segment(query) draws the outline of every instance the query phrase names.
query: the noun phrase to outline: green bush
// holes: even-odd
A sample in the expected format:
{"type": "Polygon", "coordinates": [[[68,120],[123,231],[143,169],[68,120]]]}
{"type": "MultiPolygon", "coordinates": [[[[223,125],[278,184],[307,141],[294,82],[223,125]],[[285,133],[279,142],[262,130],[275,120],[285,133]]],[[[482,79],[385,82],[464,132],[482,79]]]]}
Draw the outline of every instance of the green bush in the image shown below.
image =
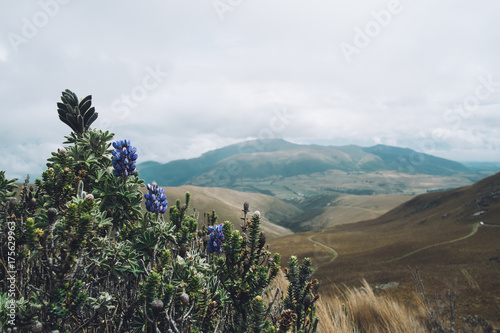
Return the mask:
{"type": "Polygon", "coordinates": [[[28,177],[20,188],[0,172],[1,255],[2,265],[0,279],[7,282],[0,288],[0,307],[1,333],[15,329],[19,332],[306,332],[315,332],[317,324],[314,308],[316,284],[311,278],[312,271],[310,259],[298,268],[297,258],[292,257],[287,275],[290,285],[286,299],[273,292],[272,284],[280,269],[280,256],[269,252],[265,244],[265,237],[260,228],[260,213],[249,214],[248,203],[244,205],[244,224],[240,232],[228,221],[218,225],[216,212],[208,213],[209,226],[199,226],[195,214],[189,214],[190,196],[187,192],[184,204],[179,200],[168,209],[169,220],[165,219],[167,200],[163,189],[155,184],[148,184],[146,195],[140,189],[145,187],[136,169],[137,151],[127,139],[112,142],[114,134],[89,127],[97,117],[89,95],[81,101],[71,91],[65,90],[58,105],[59,118],[72,129],[64,147],[53,153],[41,178],[31,185],[28,177]]]}

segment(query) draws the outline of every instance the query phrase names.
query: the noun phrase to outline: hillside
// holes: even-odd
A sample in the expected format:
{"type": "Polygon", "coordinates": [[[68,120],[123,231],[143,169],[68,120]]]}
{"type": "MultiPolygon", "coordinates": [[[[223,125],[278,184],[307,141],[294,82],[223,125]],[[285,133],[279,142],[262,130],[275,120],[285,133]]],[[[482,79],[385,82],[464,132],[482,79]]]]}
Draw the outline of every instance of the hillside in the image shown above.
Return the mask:
{"type": "Polygon", "coordinates": [[[251,192],[258,192],[288,199],[327,193],[366,194],[416,194],[431,190],[451,188],[467,185],[480,178],[463,165],[459,163],[406,149],[381,145],[365,148],[353,145],[339,146],[300,145],[277,139],[264,141],[254,140],[228,146],[208,152],[197,158],[173,161],[165,164],[146,162],[137,166],[141,176],[148,182],[154,181],[163,186],[192,185],[210,187],[222,187],[251,192]]]}
{"type": "Polygon", "coordinates": [[[316,196],[304,198],[291,202],[301,209],[302,213],[290,217],[276,222],[281,225],[285,226],[295,232],[301,232],[313,230],[318,230],[337,225],[352,223],[375,218],[404,202],[410,200],[413,196],[401,195],[360,195],[338,194],[324,194],[316,196]]]}
{"type": "Polygon", "coordinates": [[[166,187],[165,191],[169,202],[169,206],[174,205],[176,200],[180,199],[183,204],[186,192],[190,192],[191,196],[190,210],[188,214],[197,213],[200,225],[204,223],[204,214],[215,210],[219,218],[218,222],[230,221],[239,229],[243,215],[242,210],[244,202],[249,202],[251,213],[258,209],[262,215],[262,228],[265,233],[268,240],[293,233],[288,228],[274,224],[270,221],[280,221],[301,212],[294,206],[286,203],[276,198],[261,194],[238,192],[233,190],[220,188],[204,188],[193,186],[183,186],[179,187],[166,187]]]}
{"type": "Polygon", "coordinates": [[[345,224],[322,230],[287,236],[271,242],[271,249],[282,254],[285,258],[293,254],[312,257],[317,268],[316,275],[327,289],[328,284],[358,286],[363,277],[373,286],[385,286],[389,283],[396,287],[384,291],[404,300],[410,299],[415,286],[407,267],[419,268],[426,287],[430,295],[442,296],[447,289],[457,293],[459,314],[477,314],[493,322],[499,321],[500,305],[500,223],[500,172],[472,185],[447,191],[430,193],[417,196],[375,219],[352,224],[345,224]]]}
{"type": "Polygon", "coordinates": [[[191,193],[192,202],[190,206],[197,212],[200,223],[203,223],[203,214],[215,210],[221,222],[228,220],[238,226],[241,221],[242,214],[241,210],[244,202],[249,202],[251,211],[259,210],[263,217],[263,228],[268,238],[272,239],[298,232],[321,229],[327,227],[348,223],[354,223],[379,216],[413,197],[400,195],[384,195],[362,196],[338,194],[334,195],[325,195],[303,199],[298,202],[287,202],[275,197],[257,193],[242,192],[228,189],[201,187],[188,185],[179,187],[165,187],[170,206],[175,204],[176,199],[184,200],[186,191],[191,193]]]}

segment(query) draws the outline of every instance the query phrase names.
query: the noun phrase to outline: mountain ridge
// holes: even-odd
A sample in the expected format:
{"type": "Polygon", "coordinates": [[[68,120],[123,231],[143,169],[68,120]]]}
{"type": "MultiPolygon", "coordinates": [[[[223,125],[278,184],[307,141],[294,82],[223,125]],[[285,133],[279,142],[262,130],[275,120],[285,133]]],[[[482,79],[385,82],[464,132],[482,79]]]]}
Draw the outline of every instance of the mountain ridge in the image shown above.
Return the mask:
{"type": "MultiPolygon", "coordinates": [[[[473,173],[470,169],[458,162],[422,153],[410,149],[383,145],[377,145],[370,147],[363,147],[354,145],[338,146],[305,145],[292,143],[281,139],[252,140],[230,145],[207,152],[198,157],[190,159],[177,160],[162,164],[148,161],[137,165],[142,178],[149,182],[154,181],[163,186],[175,186],[190,185],[216,187],[236,188],[240,190],[247,190],[243,184],[249,181],[258,181],[290,178],[325,173],[335,169],[346,173],[359,172],[395,172],[412,175],[419,174],[438,176],[450,176],[461,173],[473,173]]],[[[256,190],[261,191],[262,187],[256,190]]]]}

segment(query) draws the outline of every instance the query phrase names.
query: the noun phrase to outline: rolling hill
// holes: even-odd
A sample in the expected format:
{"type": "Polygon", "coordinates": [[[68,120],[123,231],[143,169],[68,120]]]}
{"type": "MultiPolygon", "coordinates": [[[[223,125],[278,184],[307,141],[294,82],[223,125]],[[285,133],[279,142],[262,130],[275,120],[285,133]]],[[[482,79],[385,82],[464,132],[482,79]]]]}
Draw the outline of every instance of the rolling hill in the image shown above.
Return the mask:
{"type": "Polygon", "coordinates": [[[352,224],[344,224],[321,230],[287,236],[271,241],[271,251],[281,253],[284,259],[293,254],[303,257],[312,257],[316,270],[316,276],[328,291],[328,285],[359,286],[363,277],[373,286],[394,286],[384,291],[402,300],[411,300],[416,286],[407,267],[419,268],[425,286],[430,296],[443,298],[449,289],[457,294],[459,315],[476,314],[498,325],[500,309],[500,197],[500,172],[472,185],[451,190],[422,194],[400,205],[377,218],[352,224]]]}
{"type": "Polygon", "coordinates": [[[277,224],[285,226],[295,232],[302,232],[314,230],[319,230],[337,225],[353,223],[361,221],[375,218],[404,202],[410,200],[413,196],[401,195],[360,195],[338,194],[325,194],[316,196],[304,198],[293,203],[301,209],[301,213],[276,222],[277,224]]]}
{"type": "Polygon", "coordinates": [[[284,199],[290,199],[327,193],[366,194],[405,194],[412,195],[427,191],[467,185],[480,178],[466,167],[459,163],[407,149],[381,145],[365,148],[353,145],[341,146],[299,145],[281,139],[249,141],[228,146],[208,152],[197,158],[173,161],[165,164],[146,162],[137,166],[141,176],[148,182],[154,181],[163,186],[192,185],[210,187],[222,187],[251,192],[258,192],[275,196],[284,199]]]}
{"type": "Polygon", "coordinates": [[[221,188],[215,188],[188,186],[177,187],[165,187],[165,191],[170,207],[178,198],[183,204],[186,192],[190,192],[191,196],[191,200],[189,214],[196,213],[200,226],[204,223],[204,214],[214,210],[219,217],[218,222],[230,221],[238,230],[243,216],[242,210],[244,202],[249,202],[251,212],[259,210],[262,216],[262,228],[265,233],[268,240],[287,235],[292,234],[292,231],[283,226],[277,225],[271,221],[280,221],[300,213],[299,209],[276,198],[262,194],[254,193],[247,193],[221,188]]]}
{"type": "Polygon", "coordinates": [[[251,211],[259,210],[263,218],[263,229],[268,239],[272,239],[298,232],[318,229],[346,223],[353,223],[379,216],[403,202],[410,200],[410,196],[394,195],[360,196],[339,194],[334,196],[322,196],[305,199],[301,204],[287,202],[275,197],[259,193],[242,192],[229,189],[204,187],[187,185],[178,187],[164,187],[169,201],[169,206],[175,204],[175,200],[179,199],[184,202],[185,192],[190,192],[192,201],[190,205],[192,209],[189,213],[197,212],[198,216],[198,221],[203,224],[205,213],[215,210],[220,219],[220,223],[227,220],[232,222],[235,226],[239,226],[241,221],[243,202],[249,202],[251,211]]]}

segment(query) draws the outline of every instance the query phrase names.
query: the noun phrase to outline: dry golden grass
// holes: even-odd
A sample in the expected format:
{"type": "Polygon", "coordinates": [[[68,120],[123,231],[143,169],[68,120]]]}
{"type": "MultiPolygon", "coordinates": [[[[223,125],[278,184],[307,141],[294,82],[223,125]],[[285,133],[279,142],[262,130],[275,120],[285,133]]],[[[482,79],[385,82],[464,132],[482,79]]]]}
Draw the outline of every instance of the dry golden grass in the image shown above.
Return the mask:
{"type": "MultiPolygon", "coordinates": [[[[165,187],[165,191],[169,202],[169,206],[174,205],[176,200],[180,199],[184,204],[186,191],[191,193],[191,201],[189,214],[193,213],[194,208],[198,215],[198,221],[200,225],[204,224],[204,213],[214,210],[219,217],[218,223],[222,223],[227,220],[232,222],[236,229],[239,229],[241,222],[243,203],[246,201],[250,203],[250,212],[252,213],[256,210],[261,211],[262,221],[261,227],[269,240],[286,235],[293,234],[290,230],[284,227],[271,222],[271,220],[279,220],[298,213],[299,209],[276,198],[263,194],[242,192],[221,188],[214,188],[190,186],[183,186],[179,187],[165,187]]],[[[142,191],[147,191],[144,187],[142,191]]]]}
{"type": "MultiPolygon", "coordinates": [[[[365,278],[372,286],[396,281],[399,285],[385,292],[394,299],[405,304],[412,304],[415,285],[408,269],[418,267],[422,274],[428,294],[443,296],[449,290],[457,294],[457,322],[470,315],[475,315],[486,320],[494,327],[500,327],[500,282],[498,278],[500,270],[500,226],[498,219],[500,212],[500,173],[471,186],[444,192],[429,193],[415,198],[376,219],[352,224],[347,224],[317,231],[291,235],[270,241],[271,250],[286,258],[293,254],[300,258],[311,257],[315,268],[315,276],[321,283],[320,292],[343,285],[353,288],[362,288],[358,282],[365,278]],[[329,252],[327,246],[339,255],[332,261],[333,251],[329,252]]],[[[329,299],[327,307],[332,307],[329,299]]]]}
{"type": "MultiPolygon", "coordinates": [[[[360,332],[372,333],[409,333],[413,332],[417,333],[428,332],[426,325],[426,312],[423,304],[415,297],[414,307],[410,308],[387,296],[376,295],[371,287],[367,282],[363,280],[361,288],[354,288],[332,289],[328,294],[324,291],[316,303],[317,309],[316,313],[319,319],[318,333],[360,332]]],[[[278,289],[285,293],[289,284],[282,272],[277,277],[274,284],[267,297],[268,302],[273,299],[278,289]]]]}
{"type": "Polygon", "coordinates": [[[374,291],[366,281],[363,281],[361,288],[345,288],[334,295],[321,297],[318,302],[317,307],[317,312],[320,319],[318,330],[320,332],[385,332],[389,333],[404,332],[427,332],[425,310],[419,302],[415,302],[415,308],[410,308],[386,296],[375,295],[374,291]]]}

